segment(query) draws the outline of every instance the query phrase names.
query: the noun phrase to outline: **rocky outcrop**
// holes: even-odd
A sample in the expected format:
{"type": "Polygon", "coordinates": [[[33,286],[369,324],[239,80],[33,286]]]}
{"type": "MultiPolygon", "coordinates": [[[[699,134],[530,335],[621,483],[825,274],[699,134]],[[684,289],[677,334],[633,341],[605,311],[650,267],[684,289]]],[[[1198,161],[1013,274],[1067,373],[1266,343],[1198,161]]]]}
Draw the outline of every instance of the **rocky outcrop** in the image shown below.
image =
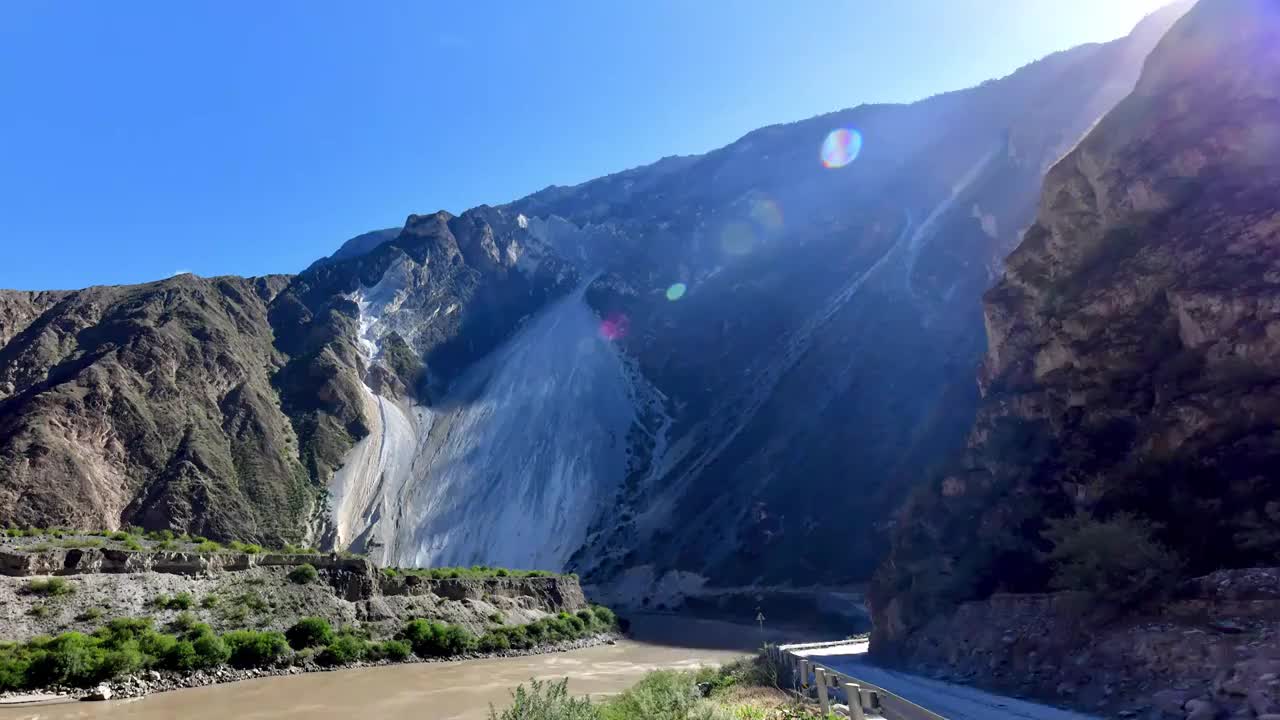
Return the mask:
{"type": "Polygon", "coordinates": [[[956,604],[1002,591],[1031,592],[1047,589],[1056,567],[1046,556],[1045,520],[1074,514],[1099,519],[1136,516],[1155,525],[1155,540],[1177,558],[1185,576],[1272,562],[1280,548],[1280,489],[1271,480],[1280,457],[1280,208],[1280,10],[1267,0],[1203,0],[1170,30],[1150,56],[1135,90],[1047,175],[1037,220],[1008,260],[1005,276],[984,298],[989,347],[980,377],[984,397],[963,459],[920,491],[899,517],[892,555],[882,568],[872,595],[876,616],[875,652],[910,660],[927,652],[913,636],[940,618],[961,618],[956,604]]]}
{"type": "Polygon", "coordinates": [[[1094,617],[1099,608],[1082,594],[997,594],[985,600],[962,603],[953,613],[932,618],[910,638],[913,671],[953,681],[974,682],[1011,694],[1034,696],[1112,717],[1126,711],[1143,718],[1184,718],[1204,706],[1205,717],[1256,717],[1280,711],[1280,659],[1276,655],[1276,622],[1280,617],[1280,568],[1253,568],[1221,571],[1186,581],[1167,602],[1146,612],[1121,619],[1094,617]]]}
{"type": "Polygon", "coordinates": [[[589,606],[576,576],[436,578],[387,574],[364,558],[329,554],[307,555],[130,551],[101,548],[25,551],[6,546],[0,553],[0,639],[17,640],[74,629],[90,632],[113,617],[155,617],[160,624],[188,611],[217,629],[231,630],[251,625],[283,630],[304,616],[323,616],[336,626],[360,622],[388,635],[409,619],[424,617],[462,624],[479,635],[496,623],[528,624],[551,613],[576,612],[589,606]],[[61,578],[65,591],[46,595],[32,589],[32,579],[42,580],[51,575],[61,578]],[[305,562],[318,570],[315,583],[290,580],[290,571],[305,562]],[[162,602],[179,595],[187,596],[182,605],[162,602]]]}

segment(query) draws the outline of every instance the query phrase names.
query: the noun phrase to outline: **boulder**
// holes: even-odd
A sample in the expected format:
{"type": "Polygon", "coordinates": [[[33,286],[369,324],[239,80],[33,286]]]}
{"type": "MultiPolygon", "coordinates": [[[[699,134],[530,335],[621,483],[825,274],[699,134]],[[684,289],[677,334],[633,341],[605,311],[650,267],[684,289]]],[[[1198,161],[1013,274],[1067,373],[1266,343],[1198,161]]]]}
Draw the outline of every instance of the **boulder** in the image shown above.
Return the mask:
{"type": "Polygon", "coordinates": [[[110,700],[113,696],[113,692],[110,686],[106,684],[100,684],[91,692],[82,698],[86,701],[103,701],[110,700]]]}

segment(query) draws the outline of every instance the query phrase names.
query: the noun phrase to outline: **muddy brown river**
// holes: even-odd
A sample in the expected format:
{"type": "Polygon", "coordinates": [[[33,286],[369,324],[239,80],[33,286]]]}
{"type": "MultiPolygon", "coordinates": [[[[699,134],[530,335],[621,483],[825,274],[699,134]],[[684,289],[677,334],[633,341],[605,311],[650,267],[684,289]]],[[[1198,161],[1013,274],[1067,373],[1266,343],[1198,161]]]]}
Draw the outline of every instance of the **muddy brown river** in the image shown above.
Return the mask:
{"type": "Polygon", "coordinates": [[[38,706],[0,708],[0,720],[124,720],[350,720],[354,718],[375,718],[449,720],[481,720],[488,717],[489,704],[504,707],[513,688],[532,678],[552,680],[567,677],[572,694],[610,695],[629,687],[648,671],[663,668],[691,668],[730,661],[761,645],[762,635],[758,629],[723,622],[644,615],[633,620],[632,637],[615,644],[547,655],[437,663],[421,663],[267,678],[157,694],[139,699],[98,703],[79,702],[38,706]]]}

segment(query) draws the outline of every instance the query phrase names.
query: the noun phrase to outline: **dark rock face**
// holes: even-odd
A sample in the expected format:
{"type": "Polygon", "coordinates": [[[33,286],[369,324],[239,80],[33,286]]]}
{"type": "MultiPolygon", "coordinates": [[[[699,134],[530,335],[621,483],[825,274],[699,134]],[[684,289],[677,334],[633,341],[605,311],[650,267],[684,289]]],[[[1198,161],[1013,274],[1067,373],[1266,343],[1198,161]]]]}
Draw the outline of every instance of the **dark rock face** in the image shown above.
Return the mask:
{"type": "Polygon", "coordinates": [[[619,499],[574,563],[591,582],[619,585],[634,599],[637,580],[675,568],[724,584],[781,583],[800,576],[813,583],[867,579],[886,546],[882,520],[930,465],[962,446],[979,397],[972,377],[984,344],[979,300],[1022,230],[1032,222],[1041,173],[1134,86],[1142,59],[1183,8],[1169,8],[1120,41],[1058,53],[1001,80],[905,106],[866,106],[790,125],[764,128],[705,156],[675,158],[572,188],[550,188],[510,206],[533,219],[557,253],[600,272],[587,297],[602,317],[625,317],[629,333],[619,342],[669,402],[632,442],[633,471],[619,499]],[[823,168],[818,151],[828,131],[856,127],[864,138],[860,157],[844,169],[823,168]],[[679,281],[688,293],[674,303],[663,292],[679,281]]]}
{"type": "Polygon", "coordinates": [[[1280,458],[1280,194],[1280,7],[1261,0],[1204,0],[1174,27],[1151,54],[1137,88],[1047,175],[1037,222],[1008,260],[1005,277],[984,297],[989,348],[980,374],[984,396],[963,461],[919,494],[900,516],[893,549],[873,589],[877,652],[912,657],[919,649],[911,635],[932,618],[946,616],[957,603],[999,591],[1044,590],[1051,569],[1042,556],[1044,519],[1080,512],[1103,518],[1127,511],[1159,523],[1158,537],[1192,574],[1272,562],[1280,546],[1280,489],[1271,480],[1280,458]]]}

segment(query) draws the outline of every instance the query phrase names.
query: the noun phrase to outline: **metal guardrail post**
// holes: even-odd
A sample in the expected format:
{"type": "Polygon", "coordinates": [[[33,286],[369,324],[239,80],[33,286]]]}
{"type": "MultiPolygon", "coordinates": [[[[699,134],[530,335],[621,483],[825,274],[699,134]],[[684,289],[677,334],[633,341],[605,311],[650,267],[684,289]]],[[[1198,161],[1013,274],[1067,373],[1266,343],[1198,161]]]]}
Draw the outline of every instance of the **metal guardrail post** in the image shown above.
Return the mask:
{"type": "Polygon", "coordinates": [[[851,720],[865,720],[865,716],[861,694],[861,689],[859,685],[851,682],[845,682],[842,685],[849,710],[851,720]]]}
{"type": "Polygon", "coordinates": [[[817,697],[822,715],[825,718],[830,714],[830,706],[826,679],[827,675],[826,670],[818,666],[815,670],[815,682],[817,697]]]}

